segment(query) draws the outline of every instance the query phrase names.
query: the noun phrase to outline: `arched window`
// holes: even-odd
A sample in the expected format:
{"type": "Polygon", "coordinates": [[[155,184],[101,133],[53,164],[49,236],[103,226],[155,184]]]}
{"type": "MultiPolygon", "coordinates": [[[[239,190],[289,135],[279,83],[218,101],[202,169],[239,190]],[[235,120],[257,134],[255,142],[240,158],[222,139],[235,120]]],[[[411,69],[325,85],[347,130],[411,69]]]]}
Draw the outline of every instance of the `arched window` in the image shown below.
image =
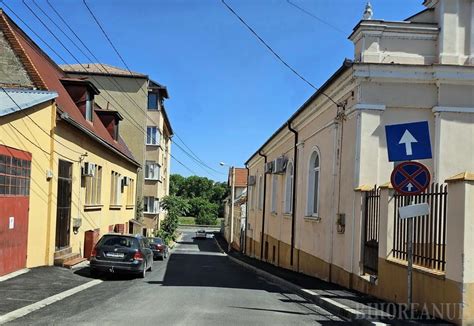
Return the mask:
{"type": "Polygon", "coordinates": [[[263,208],[263,197],[264,189],[263,176],[261,175],[259,176],[258,185],[258,193],[258,209],[262,210],[263,208]]]}
{"type": "Polygon", "coordinates": [[[284,204],[285,210],[283,211],[287,214],[291,214],[293,210],[293,190],[294,176],[294,172],[293,163],[290,161],[287,166],[286,170],[285,183],[285,206],[284,204]]]}
{"type": "Polygon", "coordinates": [[[312,154],[310,158],[309,164],[308,179],[308,192],[307,205],[308,203],[307,210],[308,216],[312,216],[317,217],[319,216],[319,206],[320,196],[319,192],[320,176],[320,155],[317,149],[315,149],[312,154]]]}

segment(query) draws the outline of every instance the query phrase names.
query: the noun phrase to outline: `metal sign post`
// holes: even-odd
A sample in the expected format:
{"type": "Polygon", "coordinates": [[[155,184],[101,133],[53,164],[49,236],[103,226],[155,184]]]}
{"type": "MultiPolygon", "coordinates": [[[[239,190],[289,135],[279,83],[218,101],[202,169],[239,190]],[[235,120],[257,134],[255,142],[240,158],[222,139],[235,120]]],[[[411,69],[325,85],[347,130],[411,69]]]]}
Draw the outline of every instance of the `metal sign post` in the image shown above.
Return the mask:
{"type": "MultiPolygon", "coordinates": [[[[409,161],[402,163],[395,167],[391,175],[391,183],[394,188],[399,194],[411,196],[417,195],[423,193],[429,185],[431,180],[431,176],[429,170],[422,164],[410,160],[423,159],[430,159],[432,156],[428,121],[419,121],[385,126],[388,156],[390,162],[396,162],[409,161]]],[[[411,311],[412,301],[412,290],[413,258],[414,218],[427,215],[429,214],[429,205],[425,203],[419,204],[414,204],[413,198],[411,204],[407,206],[399,208],[399,214],[401,219],[408,219],[407,242],[407,259],[408,263],[407,272],[407,289],[408,293],[407,298],[408,307],[411,311]]]]}
{"type": "Polygon", "coordinates": [[[404,207],[399,207],[399,214],[401,219],[407,219],[408,228],[407,233],[407,259],[408,263],[407,270],[407,304],[409,309],[411,308],[413,300],[412,299],[412,292],[413,284],[412,286],[413,263],[413,239],[414,235],[413,232],[414,218],[417,217],[424,216],[429,214],[429,206],[427,203],[417,204],[413,204],[413,199],[412,204],[404,207]]]}

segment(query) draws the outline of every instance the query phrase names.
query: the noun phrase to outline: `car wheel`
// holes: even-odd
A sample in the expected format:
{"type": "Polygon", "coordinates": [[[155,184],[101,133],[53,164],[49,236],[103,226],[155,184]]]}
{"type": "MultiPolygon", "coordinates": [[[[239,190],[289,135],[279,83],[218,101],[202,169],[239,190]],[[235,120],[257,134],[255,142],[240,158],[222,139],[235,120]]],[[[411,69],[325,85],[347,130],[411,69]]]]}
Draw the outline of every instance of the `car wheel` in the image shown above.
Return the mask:
{"type": "Polygon", "coordinates": [[[145,265],[143,269],[143,270],[139,275],[140,278],[144,278],[146,277],[146,273],[147,267],[145,262],[145,265]]]}

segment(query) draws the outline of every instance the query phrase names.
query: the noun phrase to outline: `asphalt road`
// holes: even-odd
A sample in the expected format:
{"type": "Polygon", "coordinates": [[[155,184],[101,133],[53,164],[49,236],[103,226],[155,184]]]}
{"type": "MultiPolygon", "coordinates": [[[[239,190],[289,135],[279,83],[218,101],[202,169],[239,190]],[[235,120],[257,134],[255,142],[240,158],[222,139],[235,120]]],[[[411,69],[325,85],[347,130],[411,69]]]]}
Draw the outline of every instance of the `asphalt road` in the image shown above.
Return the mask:
{"type": "MultiPolygon", "coordinates": [[[[145,279],[138,279],[116,276],[105,278],[104,282],[14,321],[8,325],[192,325],[327,325],[349,324],[321,308],[294,294],[284,291],[277,285],[269,282],[250,271],[230,261],[224,254],[220,253],[213,238],[198,240],[193,238],[193,230],[187,229],[168,259],[164,261],[155,261],[152,272],[148,273],[145,279]]],[[[85,277],[89,277],[87,268],[76,272],[85,277]]]]}

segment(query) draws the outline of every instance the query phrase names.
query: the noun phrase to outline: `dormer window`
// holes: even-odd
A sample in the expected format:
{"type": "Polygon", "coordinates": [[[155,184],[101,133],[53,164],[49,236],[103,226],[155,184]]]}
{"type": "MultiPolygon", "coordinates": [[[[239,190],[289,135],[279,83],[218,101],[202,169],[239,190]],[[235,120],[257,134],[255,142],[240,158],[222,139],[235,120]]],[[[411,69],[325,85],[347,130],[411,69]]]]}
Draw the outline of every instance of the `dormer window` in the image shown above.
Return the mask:
{"type": "Polygon", "coordinates": [[[93,118],[94,100],[94,95],[90,93],[92,92],[87,91],[86,96],[86,105],[85,116],[86,120],[92,122],[93,118]]]}
{"type": "Polygon", "coordinates": [[[150,92],[148,94],[148,110],[154,111],[158,110],[158,102],[159,96],[158,98],[158,93],[150,92]]]}

